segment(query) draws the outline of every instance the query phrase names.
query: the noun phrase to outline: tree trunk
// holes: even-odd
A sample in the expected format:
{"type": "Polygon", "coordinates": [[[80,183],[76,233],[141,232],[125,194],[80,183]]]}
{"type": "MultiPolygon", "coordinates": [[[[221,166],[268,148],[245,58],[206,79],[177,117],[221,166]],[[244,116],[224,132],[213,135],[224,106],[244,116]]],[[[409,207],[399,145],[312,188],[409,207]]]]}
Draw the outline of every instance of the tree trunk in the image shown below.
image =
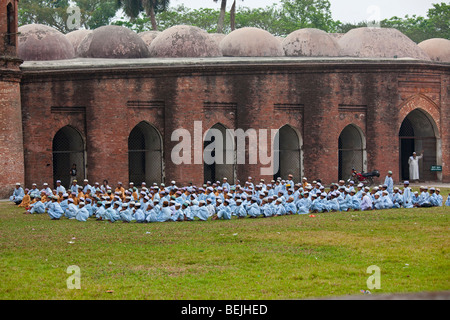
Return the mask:
{"type": "Polygon", "coordinates": [[[150,11],[150,18],[152,26],[152,30],[157,31],[157,26],[155,14],[154,8],[155,7],[151,6],[150,11]]]}
{"type": "Polygon", "coordinates": [[[217,33],[223,33],[223,29],[225,16],[226,6],[227,0],[222,0],[221,3],[221,7],[220,12],[217,29],[217,33]]]}
{"type": "Polygon", "coordinates": [[[230,11],[230,21],[231,31],[234,31],[235,29],[235,20],[236,4],[236,0],[234,0],[233,4],[230,11]]]}

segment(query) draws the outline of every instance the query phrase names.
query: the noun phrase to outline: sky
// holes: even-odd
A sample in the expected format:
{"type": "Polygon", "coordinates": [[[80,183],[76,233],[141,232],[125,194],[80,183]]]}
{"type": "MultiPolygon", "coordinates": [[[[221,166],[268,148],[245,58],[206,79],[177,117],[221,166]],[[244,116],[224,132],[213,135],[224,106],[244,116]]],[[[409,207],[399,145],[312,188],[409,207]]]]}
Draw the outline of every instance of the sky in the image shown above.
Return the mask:
{"type": "MultiPolygon", "coordinates": [[[[331,4],[331,10],[333,19],[343,22],[377,21],[394,16],[403,17],[408,14],[409,15],[426,16],[428,9],[432,8],[432,3],[436,3],[445,2],[445,0],[329,0],[331,4]]],[[[170,0],[170,6],[176,6],[183,4],[189,8],[197,9],[202,7],[220,9],[220,0],[217,3],[212,0],[170,0]]],[[[237,6],[244,6],[254,8],[270,6],[274,3],[280,3],[280,1],[272,0],[237,0],[237,6]]],[[[227,11],[231,7],[233,0],[227,0],[227,11]]]]}

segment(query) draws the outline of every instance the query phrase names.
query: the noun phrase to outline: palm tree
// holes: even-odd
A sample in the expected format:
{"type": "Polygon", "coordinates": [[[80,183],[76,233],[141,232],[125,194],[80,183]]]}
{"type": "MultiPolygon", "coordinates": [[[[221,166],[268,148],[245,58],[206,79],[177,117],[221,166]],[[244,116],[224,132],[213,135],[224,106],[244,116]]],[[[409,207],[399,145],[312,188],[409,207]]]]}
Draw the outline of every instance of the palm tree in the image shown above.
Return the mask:
{"type": "Polygon", "coordinates": [[[152,26],[152,30],[157,30],[157,25],[156,20],[155,13],[167,10],[170,0],[117,0],[117,6],[123,8],[125,13],[132,19],[136,19],[143,10],[146,14],[150,19],[152,26]]]}

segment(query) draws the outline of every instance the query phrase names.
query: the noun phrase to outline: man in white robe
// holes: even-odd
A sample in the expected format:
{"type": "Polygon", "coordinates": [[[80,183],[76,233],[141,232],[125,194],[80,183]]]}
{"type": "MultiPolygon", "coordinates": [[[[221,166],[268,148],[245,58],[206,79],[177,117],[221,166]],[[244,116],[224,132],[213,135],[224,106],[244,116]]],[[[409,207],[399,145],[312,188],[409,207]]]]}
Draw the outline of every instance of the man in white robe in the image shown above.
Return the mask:
{"type": "Polygon", "coordinates": [[[421,156],[417,156],[416,152],[413,152],[413,155],[409,158],[408,162],[409,166],[409,170],[410,180],[419,180],[419,160],[423,158],[423,150],[421,156]]]}

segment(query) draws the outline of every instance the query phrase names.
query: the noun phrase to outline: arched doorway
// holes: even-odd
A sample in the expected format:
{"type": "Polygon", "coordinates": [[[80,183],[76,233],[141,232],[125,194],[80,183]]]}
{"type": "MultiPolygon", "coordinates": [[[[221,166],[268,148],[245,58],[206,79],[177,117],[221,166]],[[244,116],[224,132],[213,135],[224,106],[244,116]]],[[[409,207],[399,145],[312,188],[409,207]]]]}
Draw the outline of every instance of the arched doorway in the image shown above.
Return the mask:
{"type": "Polygon", "coordinates": [[[235,177],[235,164],[236,160],[235,158],[234,137],[223,124],[218,123],[213,126],[205,133],[204,138],[204,181],[212,181],[210,182],[221,181],[225,176],[229,183],[234,183],[235,177]]]}
{"type": "Polygon", "coordinates": [[[70,126],[65,126],[56,133],[53,139],[52,149],[53,155],[53,177],[55,185],[57,180],[61,180],[61,184],[67,187],[70,185],[70,177],[69,172],[73,164],[75,164],[77,168],[77,179],[80,180],[85,178],[85,144],[81,135],[77,130],[70,126]]]}
{"type": "Polygon", "coordinates": [[[360,128],[352,124],[345,127],[340,134],[338,142],[338,162],[338,179],[347,179],[351,174],[352,167],[359,172],[366,172],[367,166],[366,144],[364,135],[360,128]]]}
{"type": "Polygon", "coordinates": [[[164,179],[163,175],[162,150],[162,140],[161,136],[155,127],[146,122],[143,121],[134,127],[129,136],[128,141],[129,171],[129,181],[139,185],[143,182],[150,183],[162,183],[164,179]]]}
{"type": "Polygon", "coordinates": [[[274,179],[280,178],[287,180],[289,174],[293,174],[293,182],[300,182],[302,173],[301,144],[300,136],[297,133],[291,126],[287,125],[281,127],[275,137],[275,142],[278,137],[279,148],[274,145],[275,164],[275,168],[278,167],[278,171],[274,173],[274,179]]]}
{"type": "Polygon", "coordinates": [[[423,149],[424,155],[423,159],[419,160],[419,174],[420,180],[430,181],[437,180],[437,173],[431,171],[431,166],[439,164],[437,150],[438,152],[437,144],[439,140],[437,138],[437,128],[435,122],[428,113],[420,109],[415,109],[407,115],[403,121],[399,131],[400,161],[400,171],[402,180],[409,180],[409,167],[408,160],[414,151],[419,155],[423,149]]]}

